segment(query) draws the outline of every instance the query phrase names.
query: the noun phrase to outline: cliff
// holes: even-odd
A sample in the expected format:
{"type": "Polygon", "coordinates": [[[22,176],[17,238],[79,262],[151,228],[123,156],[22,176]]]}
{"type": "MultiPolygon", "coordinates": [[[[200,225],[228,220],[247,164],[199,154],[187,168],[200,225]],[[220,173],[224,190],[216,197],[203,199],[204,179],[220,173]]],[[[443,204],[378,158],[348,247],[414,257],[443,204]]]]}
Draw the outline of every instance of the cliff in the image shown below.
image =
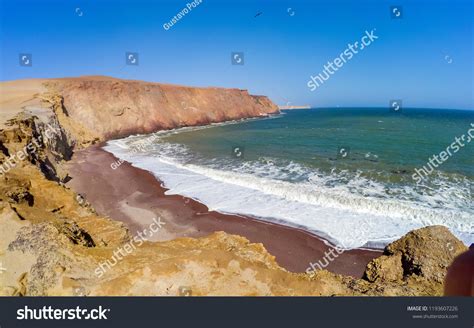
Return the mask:
{"type": "Polygon", "coordinates": [[[54,104],[61,113],[60,122],[69,120],[77,124],[81,124],[81,131],[90,137],[105,140],[140,133],[148,133],[159,130],[186,126],[203,125],[211,123],[245,118],[262,116],[278,112],[278,108],[267,97],[250,95],[246,90],[218,88],[199,88],[147,82],[126,80],[104,77],[82,77],[43,81],[43,85],[48,90],[39,97],[44,100],[54,104]]]}
{"type": "Polygon", "coordinates": [[[0,295],[248,295],[441,295],[448,265],[467,248],[444,227],[430,227],[414,231],[388,246],[382,256],[369,263],[363,280],[341,276],[323,270],[312,275],[291,273],[282,268],[261,244],[254,244],[242,237],[219,232],[203,238],[184,238],[163,242],[144,242],[132,252],[107,270],[106,274],[96,274],[101,264],[113,258],[118,249],[131,247],[132,237],[126,227],[111,218],[102,217],[81,197],[65,186],[67,172],[62,164],[71,158],[75,149],[99,141],[132,133],[149,132],[160,129],[268,114],[276,111],[276,106],[265,97],[255,97],[237,89],[191,88],[133,81],[99,78],[44,80],[30,80],[21,88],[21,81],[2,83],[0,145],[0,261],[5,271],[0,271],[0,295]]]}

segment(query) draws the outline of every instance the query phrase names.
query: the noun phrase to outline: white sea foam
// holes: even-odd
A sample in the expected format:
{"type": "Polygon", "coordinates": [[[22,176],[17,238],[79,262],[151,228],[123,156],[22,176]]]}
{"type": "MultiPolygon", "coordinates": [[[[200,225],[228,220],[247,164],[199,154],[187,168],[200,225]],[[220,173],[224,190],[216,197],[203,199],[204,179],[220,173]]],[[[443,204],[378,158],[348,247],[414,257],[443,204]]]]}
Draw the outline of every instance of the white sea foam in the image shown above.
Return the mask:
{"type": "Polygon", "coordinates": [[[225,213],[238,213],[302,228],[313,232],[347,248],[360,247],[381,247],[411,230],[425,226],[438,224],[447,226],[461,239],[467,244],[474,242],[473,212],[469,209],[463,211],[458,204],[452,202],[448,194],[460,192],[449,185],[442,185],[444,194],[422,195],[410,187],[390,191],[398,197],[388,195],[383,184],[365,178],[360,174],[346,174],[342,172],[327,174],[306,168],[299,164],[291,162],[283,166],[270,158],[263,158],[256,162],[244,162],[238,167],[227,166],[222,160],[206,165],[197,165],[188,161],[190,155],[185,146],[176,144],[160,143],[145,152],[133,153],[123,147],[123,143],[131,145],[144,137],[137,136],[120,141],[112,141],[104,148],[120,158],[131,162],[134,166],[150,171],[169,188],[168,194],[178,194],[196,199],[207,205],[209,209],[225,213]]]}

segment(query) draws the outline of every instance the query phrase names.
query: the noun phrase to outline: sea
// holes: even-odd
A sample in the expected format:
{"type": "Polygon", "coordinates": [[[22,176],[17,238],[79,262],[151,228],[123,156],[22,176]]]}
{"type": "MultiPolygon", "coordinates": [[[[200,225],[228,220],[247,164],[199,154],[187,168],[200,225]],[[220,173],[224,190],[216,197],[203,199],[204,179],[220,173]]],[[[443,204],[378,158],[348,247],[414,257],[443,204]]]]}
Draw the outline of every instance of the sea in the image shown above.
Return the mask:
{"type": "Polygon", "coordinates": [[[199,127],[188,127],[146,135],[136,135],[123,139],[110,141],[103,148],[136,167],[149,171],[168,188],[167,194],[190,197],[206,205],[212,211],[250,216],[258,219],[304,229],[342,248],[381,248],[414,229],[432,225],[444,225],[467,245],[474,243],[474,139],[474,111],[462,110],[405,108],[396,111],[385,108],[315,108],[283,111],[277,115],[263,118],[242,120],[199,127]]]}

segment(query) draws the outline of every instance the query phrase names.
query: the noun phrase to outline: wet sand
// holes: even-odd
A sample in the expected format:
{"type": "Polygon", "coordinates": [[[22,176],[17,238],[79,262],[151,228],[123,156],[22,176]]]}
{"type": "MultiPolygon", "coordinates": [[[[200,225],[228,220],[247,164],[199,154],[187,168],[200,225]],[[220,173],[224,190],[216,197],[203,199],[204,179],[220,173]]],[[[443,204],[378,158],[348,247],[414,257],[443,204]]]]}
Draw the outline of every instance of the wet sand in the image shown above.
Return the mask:
{"type": "MultiPolygon", "coordinates": [[[[115,156],[96,145],[75,153],[73,159],[67,165],[72,180],[67,183],[74,191],[81,194],[95,209],[100,214],[124,222],[133,234],[148,228],[153,218],[160,217],[165,224],[151,240],[162,241],[182,237],[196,237],[205,236],[216,231],[222,231],[243,236],[255,243],[262,243],[269,252],[275,256],[279,265],[292,272],[304,272],[311,262],[315,263],[322,260],[331,247],[320,238],[303,230],[267,222],[244,216],[224,214],[209,210],[206,206],[192,199],[176,195],[164,195],[167,189],[149,172],[131,166],[128,162],[124,162],[115,170],[111,168],[111,164],[119,160],[115,156]]],[[[362,276],[366,265],[370,260],[381,255],[381,251],[375,250],[356,249],[344,252],[327,265],[326,269],[339,274],[350,275],[358,278],[362,276]]]]}

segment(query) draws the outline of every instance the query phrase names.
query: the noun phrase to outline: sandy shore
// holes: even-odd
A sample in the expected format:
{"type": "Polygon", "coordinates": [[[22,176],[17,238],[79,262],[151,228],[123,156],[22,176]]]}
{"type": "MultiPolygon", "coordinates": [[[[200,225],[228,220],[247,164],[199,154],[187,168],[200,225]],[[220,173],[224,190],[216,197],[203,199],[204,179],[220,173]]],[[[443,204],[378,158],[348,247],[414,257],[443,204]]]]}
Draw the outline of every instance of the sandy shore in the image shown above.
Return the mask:
{"type": "MultiPolygon", "coordinates": [[[[124,161],[115,171],[110,165],[118,159],[98,146],[93,146],[75,153],[72,161],[67,164],[72,179],[67,185],[85,197],[99,213],[124,222],[134,234],[148,227],[156,216],[166,223],[153,237],[154,241],[162,241],[182,237],[197,237],[204,236],[216,231],[222,231],[243,236],[253,242],[262,243],[269,252],[276,257],[277,262],[283,267],[292,272],[304,272],[311,262],[316,262],[323,259],[324,253],[330,249],[319,237],[302,230],[256,220],[252,218],[235,215],[228,215],[208,210],[206,206],[194,200],[177,195],[165,195],[166,190],[156,178],[149,172],[136,168],[124,161]]],[[[368,262],[372,259],[381,255],[381,251],[361,250],[357,249],[344,252],[328,265],[327,270],[337,273],[357,277],[361,277],[368,262]]]]}

